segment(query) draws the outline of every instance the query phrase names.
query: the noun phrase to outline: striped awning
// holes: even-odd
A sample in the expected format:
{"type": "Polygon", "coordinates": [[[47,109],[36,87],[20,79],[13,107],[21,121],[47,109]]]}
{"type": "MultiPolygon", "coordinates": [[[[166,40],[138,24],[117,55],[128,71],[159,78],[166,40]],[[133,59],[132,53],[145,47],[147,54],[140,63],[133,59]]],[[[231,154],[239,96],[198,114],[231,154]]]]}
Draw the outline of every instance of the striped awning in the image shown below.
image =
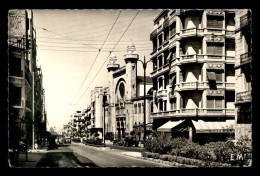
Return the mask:
{"type": "Polygon", "coordinates": [[[181,120],[177,121],[169,121],[165,123],[165,124],[158,128],[157,127],[157,131],[164,132],[171,132],[171,129],[182,123],[184,120],[181,120]]]}
{"type": "Polygon", "coordinates": [[[235,120],[228,120],[221,122],[206,122],[202,120],[197,120],[199,121],[192,120],[192,122],[196,130],[196,133],[227,133],[234,132],[234,128],[235,120]]]}

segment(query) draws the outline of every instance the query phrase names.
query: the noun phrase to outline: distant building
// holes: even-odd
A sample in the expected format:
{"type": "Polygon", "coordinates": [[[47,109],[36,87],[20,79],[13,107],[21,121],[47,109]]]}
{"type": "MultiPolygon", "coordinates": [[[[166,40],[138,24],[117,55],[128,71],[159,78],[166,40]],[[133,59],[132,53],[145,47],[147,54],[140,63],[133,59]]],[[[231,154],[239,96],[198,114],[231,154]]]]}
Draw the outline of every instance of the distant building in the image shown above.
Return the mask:
{"type": "Polygon", "coordinates": [[[210,140],[224,140],[228,137],[234,136],[235,114],[235,71],[234,67],[235,61],[235,10],[201,9],[174,9],[172,10],[163,10],[154,20],[154,30],[151,34],[150,39],[153,43],[153,51],[151,54],[151,59],[154,64],[153,72],[151,72],[151,77],[153,81],[153,111],[151,114],[154,129],[172,137],[185,136],[195,141],[206,142],[210,140]]]}
{"type": "Polygon", "coordinates": [[[235,21],[236,31],[235,35],[235,39],[236,47],[235,46],[236,54],[235,70],[236,80],[236,102],[235,100],[236,106],[236,133],[235,131],[236,140],[242,136],[246,135],[250,138],[252,138],[252,112],[251,108],[252,104],[252,89],[251,85],[252,81],[252,38],[251,26],[252,22],[251,11],[247,9],[243,9],[236,11],[235,21]]]}
{"type": "MultiPolygon", "coordinates": [[[[90,122],[87,122],[91,124],[90,133],[93,137],[94,136],[101,138],[103,137],[104,116],[103,101],[104,92],[109,92],[109,91],[108,87],[95,87],[91,92],[91,109],[90,122]]],[[[106,113],[108,113],[108,107],[106,107],[106,113]]],[[[108,117],[108,115],[105,116],[108,117]]]]}

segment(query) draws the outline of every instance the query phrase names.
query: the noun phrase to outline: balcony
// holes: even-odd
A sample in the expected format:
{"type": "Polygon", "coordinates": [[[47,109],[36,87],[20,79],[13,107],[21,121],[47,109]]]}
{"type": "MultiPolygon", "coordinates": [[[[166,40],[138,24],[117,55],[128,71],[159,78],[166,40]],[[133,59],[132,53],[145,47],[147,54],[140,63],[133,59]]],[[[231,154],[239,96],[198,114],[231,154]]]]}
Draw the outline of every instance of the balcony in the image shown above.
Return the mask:
{"type": "Polygon", "coordinates": [[[205,28],[204,31],[204,35],[207,34],[212,34],[212,33],[216,35],[221,34],[221,35],[225,35],[225,29],[223,28],[205,28]]]}
{"type": "Polygon", "coordinates": [[[197,54],[194,54],[190,55],[184,55],[180,56],[180,60],[179,61],[180,64],[185,63],[192,63],[197,62],[197,54]]]}
{"type": "Polygon", "coordinates": [[[183,39],[183,37],[198,36],[203,36],[204,30],[205,29],[192,28],[188,28],[190,29],[182,29],[180,35],[183,39]]]}
{"type": "Polygon", "coordinates": [[[208,88],[207,82],[202,82],[195,81],[193,82],[180,82],[180,84],[176,84],[176,89],[177,91],[190,90],[198,90],[198,89],[202,90],[206,88],[208,88]]]}
{"type": "Polygon", "coordinates": [[[230,38],[234,38],[235,36],[235,31],[232,31],[226,30],[226,37],[230,38]]]}
{"type": "Polygon", "coordinates": [[[226,63],[230,63],[234,64],[235,62],[235,56],[226,56],[226,63]]]}
{"type": "Polygon", "coordinates": [[[240,92],[236,93],[236,103],[247,103],[252,101],[251,91],[243,91],[245,92],[240,92]]]}
{"type": "Polygon", "coordinates": [[[176,110],[167,111],[159,112],[155,112],[151,113],[151,117],[154,118],[163,118],[180,117],[198,117],[196,116],[203,117],[220,117],[231,116],[231,117],[235,116],[235,109],[225,109],[227,108],[220,109],[216,109],[200,108],[196,108],[190,109],[182,108],[184,109],[176,110]]]}
{"type": "Polygon", "coordinates": [[[162,66],[150,73],[151,74],[151,78],[157,77],[158,76],[163,73],[168,71],[169,69],[169,64],[168,63],[162,66]]]}

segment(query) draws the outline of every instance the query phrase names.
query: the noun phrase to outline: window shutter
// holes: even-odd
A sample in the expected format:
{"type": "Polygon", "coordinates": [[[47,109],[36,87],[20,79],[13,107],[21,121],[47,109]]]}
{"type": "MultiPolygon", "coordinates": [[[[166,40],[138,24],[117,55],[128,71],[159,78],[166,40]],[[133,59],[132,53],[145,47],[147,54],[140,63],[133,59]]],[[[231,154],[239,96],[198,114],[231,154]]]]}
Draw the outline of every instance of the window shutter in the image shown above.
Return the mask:
{"type": "Polygon", "coordinates": [[[208,97],[207,102],[207,108],[212,108],[213,110],[214,106],[214,99],[212,97],[208,97]]]}
{"type": "Polygon", "coordinates": [[[216,17],[215,20],[215,28],[223,28],[223,17],[216,17]]]}
{"type": "Polygon", "coordinates": [[[207,43],[207,54],[214,54],[214,47],[213,43],[207,43]]]}
{"type": "Polygon", "coordinates": [[[218,109],[222,109],[222,98],[218,97],[215,97],[215,108],[218,109]]]}
{"type": "Polygon", "coordinates": [[[214,28],[214,19],[210,16],[208,16],[207,23],[207,27],[210,28],[214,28]]]}
{"type": "Polygon", "coordinates": [[[222,80],[223,74],[224,73],[217,71],[215,71],[216,81],[218,82],[222,82],[223,78],[222,80]]]}
{"type": "Polygon", "coordinates": [[[223,45],[221,44],[215,44],[215,47],[214,54],[221,55],[222,55],[223,45]]]}

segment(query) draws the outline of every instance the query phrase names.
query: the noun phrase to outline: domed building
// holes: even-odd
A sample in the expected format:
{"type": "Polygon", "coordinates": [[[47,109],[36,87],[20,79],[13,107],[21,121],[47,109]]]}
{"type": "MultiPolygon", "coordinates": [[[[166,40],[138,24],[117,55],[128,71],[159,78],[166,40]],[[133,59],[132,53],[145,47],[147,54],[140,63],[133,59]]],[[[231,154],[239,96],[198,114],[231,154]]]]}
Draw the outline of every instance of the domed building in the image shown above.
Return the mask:
{"type": "MultiPolygon", "coordinates": [[[[113,52],[110,56],[110,62],[107,66],[109,78],[109,105],[110,113],[107,120],[106,124],[107,128],[106,131],[114,134],[115,139],[125,138],[127,135],[131,135],[133,137],[138,141],[143,140],[143,130],[144,116],[143,112],[144,108],[144,76],[137,76],[137,60],[139,59],[139,55],[136,53],[136,49],[134,43],[130,43],[127,48],[126,54],[124,55],[125,65],[120,67],[120,65],[116,63],[117,59],[113,52]]],[[[150,77],[146,76],[146,114],[146,128],[149,132],[149,125],[152,123],[149,118],[149,114],[152,100],[152,95],[147,94],[152,90],[152,81],[150,77]]]]}

